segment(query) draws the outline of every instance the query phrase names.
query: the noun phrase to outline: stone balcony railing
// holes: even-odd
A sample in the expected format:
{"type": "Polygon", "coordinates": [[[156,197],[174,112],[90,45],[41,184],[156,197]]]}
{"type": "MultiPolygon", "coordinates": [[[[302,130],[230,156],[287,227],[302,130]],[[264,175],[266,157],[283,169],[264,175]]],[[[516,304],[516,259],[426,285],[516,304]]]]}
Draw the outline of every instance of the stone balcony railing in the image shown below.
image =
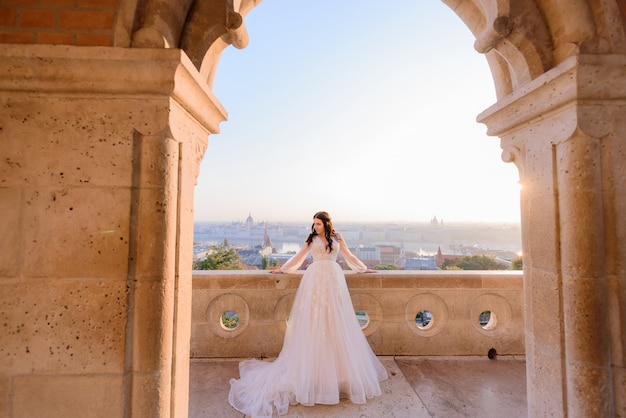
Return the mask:
{"type": "MultiPolygon", "coordinates": [[[[347,272],[346,276],[355,310],[360,312],[364,332],[376,355],[421,356],[484,356],[494,347],[499,355],[524,355],[524,341],[522,273],[518,271],[383,271],[375,274],[362,274],[347,272]]],[[[280,352],[291,305],[302,274],[273,274],[263,271],[193,271],[191,358],[219,358],[274,357],[280,352]],[[236,320],[224,323],[221,317],[236,314],[236,320]]]]}

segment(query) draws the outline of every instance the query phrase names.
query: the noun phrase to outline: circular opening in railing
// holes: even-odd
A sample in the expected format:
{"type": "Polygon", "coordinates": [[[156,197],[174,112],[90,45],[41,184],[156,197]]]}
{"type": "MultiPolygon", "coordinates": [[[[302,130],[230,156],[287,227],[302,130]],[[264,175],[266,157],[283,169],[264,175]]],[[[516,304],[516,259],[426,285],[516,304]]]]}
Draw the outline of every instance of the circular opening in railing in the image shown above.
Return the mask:
{"type": "Polygon", "coordinates": [[[497,319],[495,313],[491,311],[484,311],[480,313],[479,318],[479,323],[482,328],[486,330],[491,330],[495,328],[497,323],[497,319]]]}
{"type": "Polygon", "coordinates": [[[358,310],[354,312],[361,328],[361,329],[365,329],[368,325],[370,321],[369,316],[366,311],[362,310],[358,310]]]}
{"type": "Polygon", "coordinates": [[[433,322],[432,315],[430,311],[421,311],[419,312],[418,312],[415,318],[415,322],[418,328],[422,330],[426,330],[433,326],[433,322]]]}
{"type": "Polygon", "coordinates": [[[233,331],[238,327],[239,323],[239,318],[236,312],[232,311],[225,311],[221,316],[220,320],[220,324],[223,329],[229,331],[233,331]]]}

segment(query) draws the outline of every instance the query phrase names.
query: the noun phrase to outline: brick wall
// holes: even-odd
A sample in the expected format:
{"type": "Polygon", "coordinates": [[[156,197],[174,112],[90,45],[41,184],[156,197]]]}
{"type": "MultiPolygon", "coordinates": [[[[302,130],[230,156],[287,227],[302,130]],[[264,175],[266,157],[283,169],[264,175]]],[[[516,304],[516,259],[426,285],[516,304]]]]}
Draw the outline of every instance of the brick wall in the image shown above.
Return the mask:
{"type": "Polygon", "coordinates": [[[0,0],[0,43],[21,44],[58,44],[88,46],[112,46],[112,32],[117,4],[117,0],[0,0]]]}

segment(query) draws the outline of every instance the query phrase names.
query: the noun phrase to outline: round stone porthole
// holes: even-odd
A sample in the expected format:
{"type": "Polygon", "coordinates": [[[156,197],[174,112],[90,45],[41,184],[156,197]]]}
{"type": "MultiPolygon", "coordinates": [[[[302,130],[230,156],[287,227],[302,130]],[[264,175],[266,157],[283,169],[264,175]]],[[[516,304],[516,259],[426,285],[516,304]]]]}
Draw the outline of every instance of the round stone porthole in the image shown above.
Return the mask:
{"type": "Polygon", "coordinates": [[[446,326],[448,322],[448,310],[444,301],[438,296],[432,293],[420,293],[412,297],[407,303],[405,309],[405,323],[412,332],[422,337],[430,337],[435,335],[442,331],[446,326]]]}
{"type": "Polygon", "coordinates": [[[370,320],[369,321],[369,316],[366,311],[362,310],[356,310],[355,313],[357,319],[361,328],[361,329],[365,329],[369,324],[370,320]]]}
{"type": "Polygon", "coordinates": [[[239,325],[239,317],[235,311],[230,310],[225,312],[221,315],[220,322],[221,328],[227,331],[232,331],[236,329],[239,325]]]}
{"type": "Polygon", "coordinates": [[[283,296],[279,299],[275,307],[274,314],[274,318],[276,322],[276,325],[283,334],[286,332],[288,326],[290,326],[289,319],[290,321],[290,314],[294,299],[295,295],[294,293],[290,293],[283,296]]]}
{"type": "Polygon", "coordinates": [[[487,336],[497,336],[506,334],[512,328],[512,312],[511,307],[506,298],[500,295],[487,293],[479,296],[473,301],[468,319],[470,320],[472,327],[480,333],[487,336]]]}
{"type": "Polygon", "coordinates": [[[487,310],[482,312],[481,312],[479,316],[479,323],[482,328],[486,330],[491,330],[495,328],[497,324],[497,318],[494,312],[487,310]]]}
{"type": "Polygon", "coordinates": [[[364,293],[354,293],[351,297],[356,318],[364,335],[369,336],[378,331],[382,324],[383,319],[382,308],[378,300],[371,295],[364,293]]]}
{"type": "Polygon", "coordinates": [[[223,338],[233,338],[238,336],[245,331],[249,323],[249,307],[246,301],[240,295],[226,293],[218,296],[211,300],[206,311],[206,322],[212,332],[216,335],[223,338]]]}
{"type": "Polygon", "coordinates": [[[430,311],[422,310],[417,313],[415,319],[415,323],[418,328],[422,330],[426,330],[433,326],[433,319],[432,315],[430,311]]]}

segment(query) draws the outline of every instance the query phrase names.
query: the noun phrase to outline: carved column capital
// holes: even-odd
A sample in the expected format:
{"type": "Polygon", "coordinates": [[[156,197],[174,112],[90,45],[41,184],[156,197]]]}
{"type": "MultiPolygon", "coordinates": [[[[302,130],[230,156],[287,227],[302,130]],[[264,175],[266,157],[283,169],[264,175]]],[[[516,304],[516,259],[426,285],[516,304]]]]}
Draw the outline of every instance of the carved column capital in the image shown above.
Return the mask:
{"type": "Polygon", "coordinates": [[[525,141],[544,142],[546,146],[566,141],[580,131],[590,137],[601,138],[610,134],[613,121],[620,117],[619,108],[613,106],[626,99],[626,56],[612,55],[603,56],[583,55],[569,58],[556,67],[505,97],[479,115],[476,119],[487,126],[489,135],[498,136],[502,139],[503,159],[512,162],[515,154],[512,150],[525,148],[525,141]]]}

